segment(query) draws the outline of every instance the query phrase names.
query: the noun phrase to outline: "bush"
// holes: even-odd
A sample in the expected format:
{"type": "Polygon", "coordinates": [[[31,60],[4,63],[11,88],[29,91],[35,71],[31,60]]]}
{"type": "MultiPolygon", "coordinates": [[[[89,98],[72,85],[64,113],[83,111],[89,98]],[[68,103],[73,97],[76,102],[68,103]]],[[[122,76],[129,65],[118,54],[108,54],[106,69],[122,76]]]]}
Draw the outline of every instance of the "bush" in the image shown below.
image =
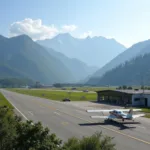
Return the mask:
{"type": "Polygon", "coordinates": [[[128,88],[126,87],[128,86],[124,85],[122,87],[124,90],[128,88]]]}
{"type": "Polygon", "coordinates": [[[103,132],[98,132],[96,133],[90,137],[84,137],[80,140],[78,140],[78,139],[74,137],[69,139],[66,143],[64,143],[63,149],[66,150],[115,150],[115,144],[112,143],[112,138],[107,136],[103,136],[102,133],[103,132]]]}
{"type": "Polygon", "coordinates": [[[130,86],[129,85],[128,90],[132,90],[132,87],[130,86]]]}

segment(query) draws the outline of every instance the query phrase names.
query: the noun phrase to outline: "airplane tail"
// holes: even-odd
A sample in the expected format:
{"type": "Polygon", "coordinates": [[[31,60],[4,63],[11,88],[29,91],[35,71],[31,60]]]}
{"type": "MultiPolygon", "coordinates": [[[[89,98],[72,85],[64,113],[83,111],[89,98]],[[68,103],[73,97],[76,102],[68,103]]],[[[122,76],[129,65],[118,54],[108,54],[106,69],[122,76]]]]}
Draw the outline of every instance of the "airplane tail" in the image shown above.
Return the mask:
{"type": "Polygon", "coordinates": [[[133,113],[133,109],[130,109],[127,115],[127,118],[132,118],[133,113]]]}

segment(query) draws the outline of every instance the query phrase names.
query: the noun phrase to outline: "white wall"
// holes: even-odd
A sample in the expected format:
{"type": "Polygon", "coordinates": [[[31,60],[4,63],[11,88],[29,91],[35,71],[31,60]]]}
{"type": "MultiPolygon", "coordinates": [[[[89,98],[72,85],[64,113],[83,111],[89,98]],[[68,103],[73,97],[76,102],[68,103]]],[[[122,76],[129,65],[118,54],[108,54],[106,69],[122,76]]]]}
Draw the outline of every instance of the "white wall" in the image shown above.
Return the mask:
{"type": "Polygon", "coordinates": [[[146,94],[143,95],[139,94],[133,94],[132,97],[132,105],[145,105],[145,101],[146,100],[142,99],[139,101],[134,101],[135,98],[147,98],[148,100],[148,105],[150,108],[150,95],[146,94]]]}

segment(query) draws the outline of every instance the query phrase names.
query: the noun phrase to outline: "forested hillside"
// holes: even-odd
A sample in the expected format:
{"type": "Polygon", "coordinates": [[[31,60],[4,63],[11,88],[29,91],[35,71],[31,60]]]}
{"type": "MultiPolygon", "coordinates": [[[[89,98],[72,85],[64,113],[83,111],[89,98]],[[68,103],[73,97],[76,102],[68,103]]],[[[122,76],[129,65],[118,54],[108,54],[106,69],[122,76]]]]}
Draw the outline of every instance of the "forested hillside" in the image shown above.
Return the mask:
{"type": "Polygon", "coordinates": [[[102,78],[101,77],[97,84],[100,85],[142,85],[140,84],[150,85],[150,64],[149,66],[150,60],[150,54],[146,54],[144,55],[142,57],[142,55],[135,58],[130,61],[125,62],[125,63],[118,66],[114,69],[111,70],[104,74],[102,78]]]}

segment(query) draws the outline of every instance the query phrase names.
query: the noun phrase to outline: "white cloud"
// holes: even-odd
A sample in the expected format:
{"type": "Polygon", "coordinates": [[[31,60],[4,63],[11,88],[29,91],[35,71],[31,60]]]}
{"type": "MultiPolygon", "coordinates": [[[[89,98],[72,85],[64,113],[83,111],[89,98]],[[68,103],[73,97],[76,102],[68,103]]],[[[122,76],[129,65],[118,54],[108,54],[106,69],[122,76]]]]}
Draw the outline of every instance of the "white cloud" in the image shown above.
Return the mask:
{"type": "Polygon", "coordinates": [[[26,18],[26,19],[12,23],[10,27],[9,34],[10,37],[15,36],[21,35],[22,34],[26,34],[32,38],[34,40],[43,40],[45,39],[54,37],[55,35],[59,33],[59,31],[54,25],[48,26],[42,24],[42,20],[41,19],[33,20],[29,18],[26,18]]]}
{"type": "Polygon", "coordinates": [[[42,20],[40,19],[34,20],[30,18],[26,18],[26,19],[12,23],[9,30],[9,35],[10,37],[17,36],[23,34],[25,34],[29,36],[34,40],[41,40],[53,38],[55,36],[60,33],[64,33],[68,32],[69,33],[77,29],[77,26],[75,25],[65,25],[63,26],[59,29],[57,28],[53,25],[48,25],[50,26],[42,24],[42,20]]]}
{"type": "Polygon", "coordinates": [[[91,37],[92,35],[92,31],[87,31],[89,32],[85,32],[81,35],[79,36],[81,37],[78,37],[83,39],[89,36],[91,37]]]}
{"type": "Polygon", "coordinates": [[[65,25],[63,26],[62,27],[62,32],[72,32],[77,29],[77,26],[75,25],[65,25]]]}

